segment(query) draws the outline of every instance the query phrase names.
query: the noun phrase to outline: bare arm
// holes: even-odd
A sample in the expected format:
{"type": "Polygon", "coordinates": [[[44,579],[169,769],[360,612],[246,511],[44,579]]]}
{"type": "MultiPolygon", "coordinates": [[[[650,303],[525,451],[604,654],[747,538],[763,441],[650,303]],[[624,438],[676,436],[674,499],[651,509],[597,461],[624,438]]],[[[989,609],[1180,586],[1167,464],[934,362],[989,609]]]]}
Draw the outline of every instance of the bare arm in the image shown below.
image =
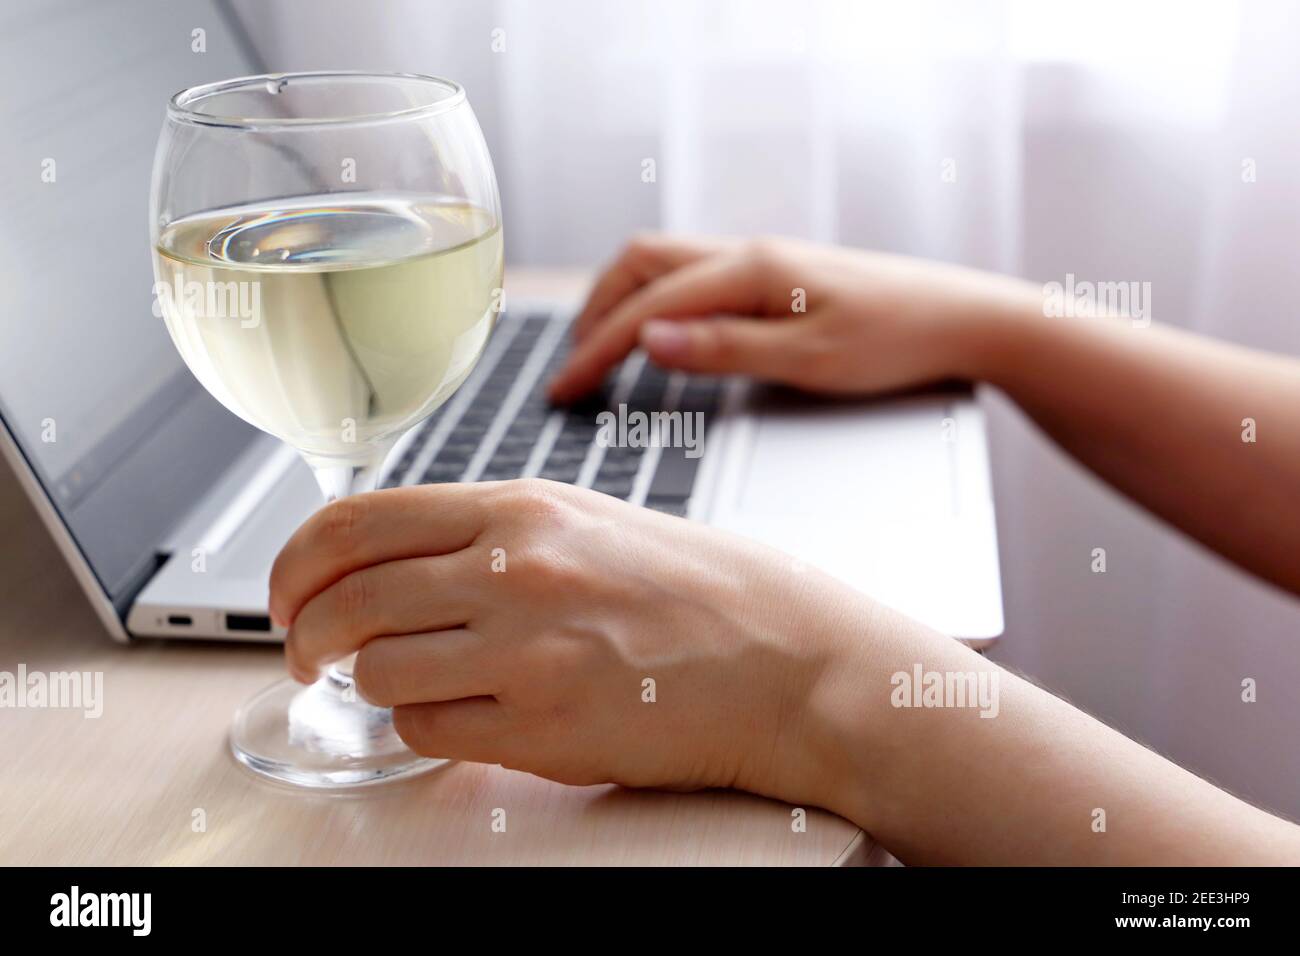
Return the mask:
{"type": "Polygon", "coordinates": [[[977,360],[978,375],[1005,390],[1064,449],[1124,493],[1234,562],[1293,592],[1300,593],[1300,510],[1295,497],[1300,485],[1300,361],[1241,348],[1163,327],[1134,328],[1124,319],[1049,319],[1025,309],[985,319],[994,348],[983,349],[977,360]]]}
{"type": "Polygon", "coordinates": [[[831,679],[820,714],[829,728],[821,739],[832,741],[822,778],[835,782],[827,805],[862,825],[899,859],[912,864],[1055,865],[1294,865],[1300,862],[1300,827],[1257,809],[1206,782],[1032,684],[997,667],[966,647],[886,611],[877,616],[869,643],[842,636],[858,659],[831,679]],[[927,672],[950,674],[981,670],[998,675],[997,715],[981,718],[979,708],[896,708],[881,687],[886,675],[913,671],[917,663],[927,672]]]}
{"type": "Polygon", "coordinates": [[[1294,503],[1300,483],[1300,362],[1157,326],[1139,327],[1122,318],[1045,318],[1041,288],[1030,283],[920,260],[780,240],[743,243],[648,236],[634,242],[604,275],[577,323],[578,344],[569,365],[557,378],[553,394],[564,400],[595,386],[611,365],[639,343],[662,365],[696,371],[740,372],[821,392],[870,394],[954,378],[989,382],[1003,389],[1065,449],[1114,486],[1243,567],[1300,594],[1300,508],[1294,503]],[[802,292],[804,311],[793,305],[802,292]]]}
{"type": "Polygon", "coordinates": [[[395,728],[419,753],[505,765],[569,783],[671,788],[736,787],[804,806],[823,806],[851,818],[907,863],[1201,864],[1300,863],[1300,829],[1225,794],[969,650],[815,571],[792,575],[788,558],[751,542],[586,490],[547,482],[519,481],[395,489],[341,500],[310,519],[277,559],[270,590],[276,619],[291,622],[286,648],[294,675],[309,681],[325,662],[359,650],[354,672],[362,695],[394,710],[395,728]],[[963,697],[915,695],[932,676],[964,678],[985,689],[963,697]],[[900,698],[901,683],[919,673],[924,676],[900,698]],[[501,574],[494,570],[494,552],[509,556],[501,574]]]}
{"type": "MultiPolygon", "coordinates": [[[[669,237],[647,236],[632,244],[604,275],[578,322],[576,355],[555,384],[560,399],[589,388],[630,346],[640,343],[660,365],[698,371],[740,372],[817,391],[868,394],[956,377],[1002,387],[1058,443],[1096,473],[1162,517],[1248,569],[1300,594],[1300,510],[1293,501],[1300,484],[1300,363],[1160,327],[1140,327],[1120,318],[1044,318],[1042,291],[1034,285],[913,260],[778,241],[682,246],[669,237]],[[791,309],[791,292],[805,290],[807,312],[791,309]]],[[[828,748],[816,778],[836,781],[822,801],[864,825],[904,860],[921,862],[1218,863],[1300,862],[1300,831],[1197,778],[1024,680],[1002,671],[999,717],[982,719],[972,710],[894,708],[886,704],[880,675],[908,671],[918,663],[940,673],[996,668],[967,649],[883,610],[869,641],[857,645],[840,624],[838,638],[857,659],[823,680],[809,712],[828,748]]]]}

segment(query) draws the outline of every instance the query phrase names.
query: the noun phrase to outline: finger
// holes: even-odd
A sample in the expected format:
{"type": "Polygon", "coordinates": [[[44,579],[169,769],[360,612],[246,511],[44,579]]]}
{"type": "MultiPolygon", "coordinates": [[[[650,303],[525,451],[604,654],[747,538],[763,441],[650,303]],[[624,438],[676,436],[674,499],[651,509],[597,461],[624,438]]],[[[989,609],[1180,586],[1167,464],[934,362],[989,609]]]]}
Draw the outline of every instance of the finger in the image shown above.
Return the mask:
{"type": "Polygon", "coordinates": [[[503,706],[492,697],[476,697],[462,700],[401,705],[393,709],[393,725],[399,736],[410,748],[421,755],[486,763],[500,763],[516,730],[514,723],[503,706]]]}
{"type": "Polygon", "coordinates": [[[613,308],[630,294],[661,275],[720,251],[732,243],[726,239],[690,238],[658,234],[649,234],[636,237],[628,243],[618,257],[599,277],[572,326],[572,335],[579,341],[613,308]]]}
{"type": "Polygon", "coordinates": [[[467,624],[481,598],[469,563],[473,558],[468,550],[452,555],[397,560],[362,568],[347,575],[310,598],[297,615],[286,637],[286,659],[291,673],[304,680],[314,680],[322,666],[355,652],[374,637],[440,630],[467,624]]]}
{"type": "Polygon", "coordinates": [[[796,376],[802,360],[804,331],[797,320],[762,320],[731,318],[719,318],[708,321],[688,322],[652,320],[641,326],[640,343],[652,361],[664,368],[711,374],[745,374],[773,382],[790,383],[796,376]]]}
{"type": "Polygon", "coordinates": [[[489,509],[486,500],[492,493],[489,486],[438,484],[387,490],[342,498],[317,512],[298,529],[277,557],[270,576],[270,614],[282,626],[290,625],[309,598],[360,567],[406,558],[451,553],[469,546],[483,529],[489,509]]]}
{"type": "Polygon", "coordinates": [[[549,390],[553,400],[561,402],[571,401],[597,388],[609,370],[626,356],[637,343],[640,325],[651,318],[672,319],[706,316],[722,312],[751,313],[758,311],[762,298],[754,260],[737,254],[711,257],[683,267],[654,281],[625,300],[577,346],[565,366],[552,381],[549,390]]]}
{"type": "Polygon", "coordinates": [[[381,637],[371,640],[362,647],[353,666],[353,674],[360,696],[377,706],[390,707],[413,703],[447,701],[480,696],[493,696],[498,690],[499,672],[489,654],[487,640],[479,634],[464,628],[437,632],[381,637]]]}

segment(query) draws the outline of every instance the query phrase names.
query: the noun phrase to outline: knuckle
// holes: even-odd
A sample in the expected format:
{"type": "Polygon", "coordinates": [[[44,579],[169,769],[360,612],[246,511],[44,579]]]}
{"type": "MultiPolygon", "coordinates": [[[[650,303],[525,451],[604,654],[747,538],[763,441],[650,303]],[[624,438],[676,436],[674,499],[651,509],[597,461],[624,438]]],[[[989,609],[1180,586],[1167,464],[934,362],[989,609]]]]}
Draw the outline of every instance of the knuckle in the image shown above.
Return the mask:
{"type": "Polygon", "coordinates": [[[533,542],[523,550],[518,563],[521,573],[516,580],[545,595],[552,595],[557,591],[566,590],[576,586],[579,579],[583,577],[581,569],[564,550],[556,546],[539,542],[533,542]]]}
{"type": "Polygon", "coordinates": [[[585,601],[602,602],[619,586],[607,579],[608,568],[591,559],[589,551],[581,547],[570,547],[568,534],[558,534],[529,540],[518,551],[510,584],[514,597],[524,606],[544,612],[546,620],[553,622],[567,614],[568,595],[582,595],[585,601]]]}
{"type": "Polygon", "coordinates": [[[712,364],[726,366],[733,364],[737,356],[737,345],[732,335],[721,324],[703,323],[698,330],[694,330],[694,336],[692,340],[693,349],[700,358],[708,359],[712,364]]]}
{"type": "Polygon", "coordinates": [[[657,250],[662,240],[661,234],[651,230],[638,230],[629,237],[624,249],[624,254],[631,257],[638,257],[657,250]]]}
{"type": "Polygon", "coordinates": [[[369,505],[364,496],[349,496],[330,503],[320,513],[320,533],[327,546],[336,551],[345,553],[352,549],[358,537],[358,533],[369,505]]]}
{"type": "MultiPolygon", "coordinates": [[[[510,503],[511,518],[506,528],[512,542],[508,546],[511,573],[506,584],[522,589],[522,596],[530,600],[534,595],[543,600],[554,597],[556,590],[579,586],[579,579],[586,577],[580,549],[571,548],[569,543],[591,530],[591,518],[586,509],[593,501],[580,506],[577,490],[566,484],[540,479],[527,479],[512,483],[510,503]]],[[[586,492],[594,498],[603,497],[586,492]]]]}
{"type": "Polygon", "coordinates": [[[746,247],[746,257],[754,264],[760,267],[769,267],[782,260],[784,248],[782,240],[769,236],[759,236],[748,241],[746,247]]]}
{"type": "Polygon", "coordinates": [[[511,490],[513,505],[521,514],[544,517],[552,517],[561,514],[568,505],[569,486],[558,482],[537,478],[528,478],[511,482],[511,490]]]}
{"type": "Polygon", "coordinates": [[[366,572],[362,570],[348,575],[339,581],[336,587],[336,610],[345,622],[357,622],[365,612],[371,599],[372,585],[366,572]]]}

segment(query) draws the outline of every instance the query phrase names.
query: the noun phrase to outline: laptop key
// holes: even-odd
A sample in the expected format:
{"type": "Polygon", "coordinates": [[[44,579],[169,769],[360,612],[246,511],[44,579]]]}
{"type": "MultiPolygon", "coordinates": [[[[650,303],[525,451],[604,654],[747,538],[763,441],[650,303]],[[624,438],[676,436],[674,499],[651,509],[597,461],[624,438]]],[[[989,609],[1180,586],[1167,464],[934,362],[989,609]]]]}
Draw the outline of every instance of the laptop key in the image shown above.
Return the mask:
{"type": "Polygon", "coordinates": [[[642,457],[640,454],[611,456],[607,454],[598,471],[598,478],[633,476],[637,473],[641,466],[642,457]]]}
{"type": "Polygon", "coordinates": [[[599,477],[592,484],[593,490],[625,500],[633,491],[634,476],[612,476],[603,478],[599,477]]]}
{"type": "Polygon", "coordinates": [[[691,458],[686,457],[685,448],[664,448],[646,498],[673,498],[684,500],[690,496],[701,460],[701,457],[691,458]]]}
{"type": "Polygon", "coordinates": [[[689,499],[667,498],[647,498],[645,505],[649,509],[681,517],[686,517],[689,503],[689,499]]]}
{"type": "MultiPolygon", "coordinates": [[[[421,479],[426,482],[458,481],[478,454],[517,378],[530,359],[546,327],[545,314],[525,321],[491,370],[485,372],[474,401],[452,428],[421,479]]],[[[558,411],[546,400],[545,385],[553,371],[563,364],[572,345],[563,338],[546,358],[546,371],[520,405],[479,476],[483,480],[517,479],[534,455],[539,437],[558,411]]],[[[613,372],[597,392],[564,410],[558,433],[547,436],[551,445],[538,472],[540,478],[575,484],[592,452],[598,429],[597,415],[611,409],[611,392],[618,375],[613,372]]],[[[687,458],[683,448],[663,448],[648,490],[647,508],[684,515],[699,464],[698,458],[687,458]]],[[[644,464],[647,447],[612,447],[599,449],[599,466],[591,485],[595,490],[625,499],[630,496],[644,464]]],[[[629,410],[652,413],[663,409],[672,373],[647,363],[624,400],[629,410]]],[[[720,388],[718,379],[690,376],[675,403],[676,410],[689,414],[699,411],[712,415],[720,388]]],[[[424,437],[432,432],[432,418],[402,460],[397,473],[405,473],[416,460],[424,437]]]]}
{"type": "Polygon", "coordinates": [[[460,443],[444,445],[440,451],[438,457],[441,461],[463,463],[467,465],[477,447],[477,442],[473,443],[460,443]]]}
{"type": "Polygon", "coordinates": [[[549,480],[571,484],[577,481],[581,468],[581,461],[571,464],[548,465],[539,472],[538,477],[549,480]]]}
{"type": "Polygon", "coordinates": [[[499,448],[487,462],[486,467],[492,468],[500,466],[517,466],[521,468],[529,460],[531,448],[513,448],[503,449],[499,448]]]}
{"type": "Polygon", "coordinates": [[[465,467],[463,463],[455,462],[456,463],[435,461],[426,469],[421,479],[423,483],[457,482],[464,472],[465,467]]]}
{"type": "Polygon", "coordinates": [[[495,455],[510,454],[520,454],[525,460],[536,442],[536,433],[526,433],[522,430],[518,431],[512,428],[502,439],[496,450],[495,455]]]}

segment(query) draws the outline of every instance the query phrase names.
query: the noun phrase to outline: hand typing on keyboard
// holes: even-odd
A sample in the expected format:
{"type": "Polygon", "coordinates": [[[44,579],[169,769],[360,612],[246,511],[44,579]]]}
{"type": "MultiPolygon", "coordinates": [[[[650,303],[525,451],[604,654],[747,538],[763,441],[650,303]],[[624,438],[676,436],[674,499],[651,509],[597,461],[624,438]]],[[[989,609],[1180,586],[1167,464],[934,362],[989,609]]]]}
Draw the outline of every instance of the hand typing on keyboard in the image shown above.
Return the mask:
{"type": "Polygon", "coordinates": [[[972,320],[1023,306],[1040,307],[1041,291],[1018,280],[925,260],[785,239],[702,239],[649,234],[632,241],[600,277],[573,328],[575,344],[564,366],[553,376],[548,393],[558,402],[574,401],[598,388],[609,371],[639,344],[660,367],[696,373],[737,374],[823,393],[865,395],[927,384],[950,378],[975,379],[982,376],[986,323],[972,320]]]}

